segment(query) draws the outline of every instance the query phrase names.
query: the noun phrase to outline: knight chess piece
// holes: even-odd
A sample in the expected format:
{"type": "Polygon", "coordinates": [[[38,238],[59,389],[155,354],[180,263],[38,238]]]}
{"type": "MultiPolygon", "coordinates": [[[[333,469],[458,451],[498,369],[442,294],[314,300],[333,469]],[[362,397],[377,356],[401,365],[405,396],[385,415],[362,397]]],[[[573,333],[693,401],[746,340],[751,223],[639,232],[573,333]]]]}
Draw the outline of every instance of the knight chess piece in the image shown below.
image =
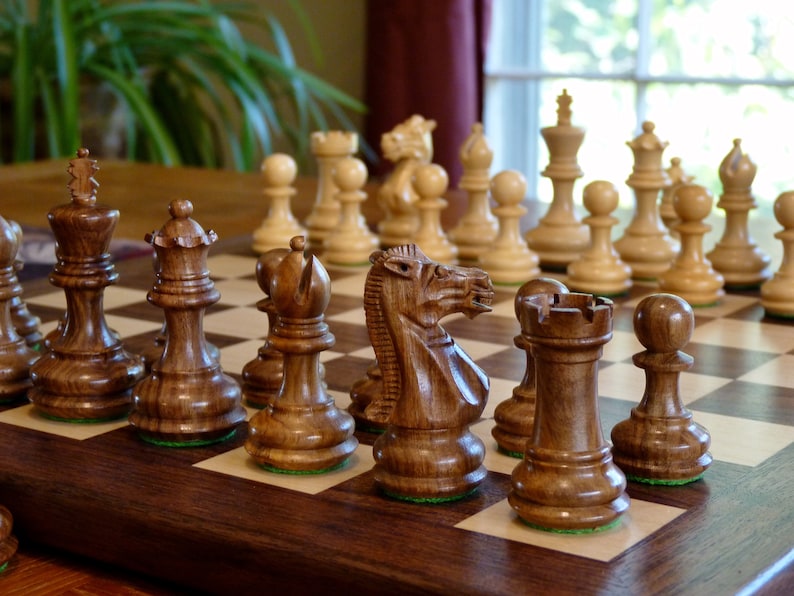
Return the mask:
{"type": "Polygon", "coordinates": [[[166,340],[160,359],[151,365],[151,373],[136,384],[133,394],[134,405],[128,420],[142,439],[154,444],[171,447],[185,447],[209,444],[229,439],[247,416],[241,402],[241,388],[235,380],[224,373],[219,363],[210,352],[203,331],[203,319],[206,308],[218,301],[221,296],[208,274],[207,257],[210,247],[218,238],[212,230],[205,232],[192,217],[193,205],[189,200],[179,199],[170,202],[169,209],[170,218],[158,232],[147,234],[146,238],[156,251],[156,271],[154,284],[146,296],[150,303],[163,309],[165,322],[166,340]]]}
{"type": "Polygon", "coordinates": [[[780,266],[772,278],[762,284],[761,289],[761,303],[767,315],[775,317],[788,318],[794,317],[794,191],[787,191],[778,196],[774,204],[774,212],[776,220],[784,228],[775,234],[775,238],[782,242],[783,250],[783,256],[780,266]]]}
{"type": "Polygon", "coordinates": [[[429,259],[446,264],[457,264],[458,248],[450,242],[442,227],[441,220],[441,212],[447,207],[448,203],[443,197],[448,187],[448,177],[446,171],[440,166],[436,164],[427,164],[417,168],[412,181],[415,191],[419,198],[416,204],[416,208],[419,216],[419,224],[413,241],[429,259]]]}
{"type": "MultiPolygon", "coordinates": [[[[32,314],[28,309],[21,295],[11,297],[9,304],[11,319],[16,332],[25,339],[26,343],[31,347],[35,349],[40,349],[43,338],[40,328],[41,322],[40,318],[32,314]]],[[[19,246],[22,246],[23,231],[20,225],[14,221],[8,221],[17,236],[19,246]]],[[[18,259],[15,262],[15,269],[17,280],[19,272],[23,269],[24,263],[18,259]]]]}
{"type": "Polygon", "coordinates": [[[293,215],[291,203],[296,190],[293,186],[297,173],[297,166],[294,159],[288,155],[280,153],[276,153],[264,158],[261,167],[264,187],[262,192],[268,202],[268,210],[265,218],[254,232],[253,237],[252,249],[257,253],[261,254],[269,250],[288,246],[290,239],[297,235],[304,235],[308,233],[293,215]]]}
{"type": "Polygon", "coordinates": [[[625,476],[614,463],[609,445],[603,438],[598,404],[597,373],[603,345],[611,339],[613,303],[608,299],[584,294],[571,293],[550,295],[542,294],[528,297],[521,310],[522,328],[526,328],[538,369],[545,372],[537,377],[535,419],[532,436],[527,445],[524,458],[512,472],[512,489],[508,496],[509,504],[527,524],[543,529],[565,532],[591,531],[616,523],[629,506],[625,476]]]}
{"type": "Polygon", "coordinates": [[[258,465],[275,472],[321,473],[344,465],[359,444],[354,434],[355,423],[351,415],[337,407],[323,384],[319,358],[320,352],[334,346],[335,339],[323,317],[331,295],[331,283],[327,271],[315,256],[304,257],[305,241],[302,236],[291,239],[289,252],[275,257],[265,264],[273,270],[264,276],[270,278],[270,295],[277,313],[276,327],[270,341],[284,356],[284,381],[274,402],[254,415],[249,422],[249,433],[244,448],[258,465]]]}
{"type": "Polygon", "coordinates": [[[69,163],[71,202],[57,206],[47,214],[56,242],[56,263],[49,279],[53,285],[63,289],[66,300],[66,311],[46,350],[30,369],[33,386],[28,395],[38,412],[47,417],[70,421],[94,421],[120,418],[129,414],[133,385],[145,374],[142,359],[125,351],[119,335],[108,327],[103,310],[104,289],[119,279],[108,250],[110,241],[119,218],[119,211],[96,202],[97,183],[93,177],[98,168],[87,149],[79,149],[76,158],[69,163]]]}
{"type": "MultiPolygon", "coordinates": [[[[528,337],[529,329],[522,328],[520,333],[514,337],[514,345],[526,353],[526,366],[522,381],[513,389],[511,397],[499,403],[494,412],[495,425],[492,430],[492,434],[500,450],[513,457],[523,457],[527,443],[533,432],[536,395],[536,376],[535,361],[531,351],[531,344],[528,337]]],[[[550,278],[536,278],[525,283],[517,290],[514,302],[516,317],[522,322],[527,320],[519,315],[528,296],[539,294],[560,294],[569,291],[562,283],[550,278]]]]}
{"type": "Polygon", "coordinates": [[[483,464],[486,446],[469,428],[480,416],[485,406],[490,386],[489,378],[454,341],[438,323],[444,316],[459,312],[471,318],[490,309],[494,291],[488,277],[481,269],[441,265],[427,258],[416,245],[404,245],[374,255],[365,288],[365,311],[370,337],[383,377],[384,399],[395,402],[385,430],[377,439],[373,447],[375,483],[385,494],[400,499],[432,502],[459,499],[473,492],[488,474],[483,464]]]}

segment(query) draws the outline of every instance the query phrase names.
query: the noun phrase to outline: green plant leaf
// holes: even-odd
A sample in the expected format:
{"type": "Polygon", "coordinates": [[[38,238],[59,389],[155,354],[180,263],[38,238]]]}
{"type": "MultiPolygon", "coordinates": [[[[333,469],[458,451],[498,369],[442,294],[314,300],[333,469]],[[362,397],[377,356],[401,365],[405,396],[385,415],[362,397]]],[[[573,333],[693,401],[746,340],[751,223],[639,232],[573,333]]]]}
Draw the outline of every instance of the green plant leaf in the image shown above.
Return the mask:
{"type": "Polygon", "coordinates": [[[53,0],[53,11],[52,32],[56,50],[55,55],[57,67],[57,75],[60,94],[60,105],[62,106],[60,144],[59,149],[60,155],[72,155],[79,147],[79,86],[80,80],[77,61],[77,44],[74,33],[72,9],[67,7],[67,0],[53,0]]]}

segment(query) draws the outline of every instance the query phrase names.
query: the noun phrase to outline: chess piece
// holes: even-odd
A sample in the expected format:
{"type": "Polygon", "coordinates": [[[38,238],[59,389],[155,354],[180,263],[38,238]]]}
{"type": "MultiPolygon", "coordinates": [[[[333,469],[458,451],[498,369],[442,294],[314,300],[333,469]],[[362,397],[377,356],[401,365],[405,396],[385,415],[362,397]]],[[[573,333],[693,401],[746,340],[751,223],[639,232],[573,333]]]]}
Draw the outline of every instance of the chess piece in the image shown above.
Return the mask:
{"type": "Polygon", "coordinates": [[[156,271],[154,284],[147,295],[147,300],[164,311],[166,339],[160,359],[151,365],[151,372],[135,386],[133,397],[134,405],[128,420],[143,440],[159,445],[173,447],[198,446],[222,441],[231,437],[239,424],[245,420],[247,414],[241,404],[241,391],[237,381],[224,373],[217,359],[212,357],[202,328],[205,309],[218,301],[221,296],[209,276],[207,257],[210,247],[218,238],[214,231],[204,231],[192,217],[193,205],[189,200],[180,199],[170,202],[169,209],[170,218],[159,231],[147,234],[146,239],[156,250],[156,271]]]}
{"type": "Polygon", "coordinates": [[[385,430],[373,445],[375,483],[385,493],[393,497],[414,501],[446,501],[464,497],[477,488],[488,473],[482,463],[485,455],[484,443],[468,429],[480,416],[486,404],[490,383],[488,377],[452,339],[437,322],[446,315],[460,312],[470,318],[490,310],[494,292],[487,274],[476,268],[441,265],[428,259],[416,245],[403,245],[372,255],[372,264],[365,287],[364,305],[370,337],[383,377],[384,399],[395,402],[385,430]]]}
{"type": "Polygon", "coordinates": [[[257,309],[267,315],[268,323],[267,336],[263,344],[258,350],[256,358],[245,364],[242,370],[242,396],[246,405],[260,409],[271,405],[276,398],[283,382],[284,365],[283,360],[283,354],[273,346],[272,336],[277,325],[277,313],[275,305],[270,295],[270,288],[275,267],[289,251],[288,248],[270,250],[259,257],[256,267],[256,276],[258,285],[265,294],[265,298],[256,303],[257,309]]]}
{"type": "Polygon", "coordinates": [[[103,304],[104,289],[118,280],[108,247],[119,217],[119,211],[96,202],[97,183],[93,177],[98,168],[87,149],[78,149],[77,158],[69,162],[71,202],[57,206],[48,212],[48,219],[56,241],[56,263],[49,279],[53,285],[63,289],[66,300],[66,313],[62,318],[56,335],[52,337],[47,350],[30,368],[33,387],[27,394],[37,411],[46,417],[70,421],[95,421],[121,418],[130,411],[132,386],[145,374],[142,359],[126,352],[117,333],[109,328],[105,319],[103,304]]]}
{"type": "Polygon", "coordinates": [[[549,155],[549,164],[541,174],[551,180],[553,191],[552,200],[545,216],[540,219],[538,226],[528,231],[525,236],[529,248],[537,254],[542,268],[562,271],[589,246],[589,230],[579,219],[575,210],[573,198],[573,190],[576,179],[580,178],[583,174],[577,162],[577,154],[585,135],[585,130],[571,125],[572,113],[570,107],[573,98],[564,90],[557,100],[557,125],[541,128],[541,134],[548,147],[549,155]]]}
{"type": "Polygon", "coordinates": [[[634,365],[645,370],[646,384],[641,403],[631,411],[630,418],[616,424],[611,433],[614,461],[630,480],[655,484],[676,485],[698,480],[713,461],[708,451],[710,440],[709,433],[692,419],[692,413],[683,406],[679,392],[679,374],[693,366],[693,358],[681,351],[690,340],[694,327],[694,315],[690,306],[680,297],[669,294],[656,294],[644,298],[637,306],[634,313],[635,334],[646,350],[633,356],[634,365]]]}
{"type": "Polygon", "coordinates": [[[726,288],[733,289],[757,288],[771,277],[770,258],[754,242],[749,232],[748,221],[750,211],[757,207],[751,188],[757,169],[747,154],[742,152],[740,139],[735,139],[731,150],[721,163],[719,170],[723,191],[716,206],[725,211],[725,226],[722,238],[706,256],[715,268],[724,278],[726,288]]]}
{"type": "Polygon", "coordinates": [[[361,205],[367,198],[367,194],[362,190],[366,182],[368,173],[365,164],[357,158],[350,157],[337,161],[332,175],[333,183],[338,190],[335,201],[340,205],[341,211],[338,224],[327,234],[324,245],[323,260],[332,264],[353,266],[367,264],[369,255],[380,246],[378,239],[369,229],[360,209],[361,205]]]}
{"type": "Polygon", "coordinates": [[[676,228],[681,240],[681,249],[670,268],[659,276],[658,280],[660,291],[676,294],[694,306],[710,306],[716,304],[724,295],[724,278],[713,268],[703,252],[703,237],[712,227],[703,221],[711,212],[713,199],[710,191],[703,186],[692,184],[678,187],[673,200],[674,208],[679,221],[676,228]]]}
{"type": "Polygon", "coordinates": [[[774,204],[774,212],[776,220],[784,228],[775,234],[775,238],[782,242],[783,250],[782,260],[779,268],[772,278],[762,284],[760,289],[761,295],[761,303],[767,315],[775,317],[788,318],[794,317],[794,191],[787,191],[778,196],[774,204]]]}
{"type": "Polygon", "coordinates": [[[467,193],[467,201],[466,210],[456,225],[448,234],[449,239],[458,248],[458,257],[461,264],[476,264],[480,256],[489,249],[496,237],[498,230],[498,223],[489,206],[489,197],[490,179],[489,170],[493,157],[493,153],[483,132],[483,124],[475,123],[469,136],[464,142],[458,154],[464,170],[458,187],[467,193]]]}
{"type": "Polygon", "coordinates": [[[249,434],[244,448],[259,465],[269,470],[279,472],[320,473],[344,465],[359,444],[354,435],[355,425],[353,418],[346,412],[337,408],[323,383],[319,359],[320,352],[334,346],[335,339],[324,319],[324,313],[331,296],[331,283],[327,272],[315,256],[304,257],[305,242],[303,236],[291,239],[289,253],[268,260],[264,265],[271,270],[264,277],[270,279],[270,295],[277,313],[276,326],[270,340],[275,348],[283,353],[284,381],[273,403],[255,414],[249,422],[249,434]]]}
{"type": "Polygon", "coordinates": [[[333,179],[333,171],[339,161],[350,157],[358,151],[358,135],[353,132],[333,130],[313,132],[310,137],[311,151],[317,162],[318,168],[318,182],[315,202],[310,213],[304,223],[308,233],[309,245],[320,249],[324,242],[333,229],[337,227],[341,212],[341,207],[336,196],[338,188],[333,179]]]}
{"type": "Polygon", "coordinates": [[[350,391],[351,403],[347,410],[355,419],[357,429],[367,432],[384,432],[394,404],[394,399],[384,400],[382,371],[376,361],[367,368],[365,377],[354,382],[350,391]]]}
{"type": "Polygon", "coordinates": [[[667,232],[660,219],[658,212],[658,204],[660,193],[672,183],[661,165],[662,155],[668,143],[662,142],[654,132],[655,125],[651,122],[645,121],[642,126],[643,133],[627,144],[634,154],[634,168],[626,183],[635,193],[635,208],[633,216],[623,235],[613,244],[623,261],[631,267],[633,279],[654,280],[669,267],[678,250],[678,244],[667,232]]]}
{"type": "Polygon", "coordinates": [[[571,293],[554,295],[540,294],[528,297],[521,310],[522,329],[526,328],[538,370],[544,373],[537,375],[535,418],[532,436],[528,442],[524,457],[512,472],[512,489],[508,496],[509,503],[521,519],[535,527],[563,532],[579,532],[595,530],[616,523],[629,506],[625,476],[613,462],[610,447],[602,435],[598,403],[597,373],[603,345],[611,339],[613,303],[608,299],[584,294],[571,293]]]}
{"type": "Polygon", "coordinates": [[[677,188],[682,185],[692,183],[695,178],[686,173],[681,165],[681,157],[673,157],[666,172],[670,181],[670,185],[663,189],[659,206],[659,216],[671,235],[676,238],[675,225],[678,221],[673,205],[673,197],[677,188]]]}
{"type": "Polygon", "coordinates": [[[22,289],[16,275],[16,258],[19,248],[19,236],[10,222],[0,216],[0,404],[24,398],[31,385],[30,368],[39,356],[17,332],[12,319],[10,307],[12,299],[21,295],[22,289]]]}
{"type": "MultiPolygon", "coordinates": [[[[492,434],[500,450],[510,456],[522,458],[528,441],[533,432],[536,395],[536,377],[535,360],[532,355],[530,342],[528,337],[529,329],[522,328],[520,333],[514,337],[514,345],[526,353],[526,367],[522,380],[513,390],[510,398],[499,403],[495,409],[494,417],[495,425],[492,430],[492,434]]],[[[523,302],[530,296],[542,293],[551,295],[569,292],[560,281],[548,278],[536,278],[525,283],[517,290],[514,302],[516,316],[523,323],[527,319],[520,316],[523,302]]]]}
{"type": "Polygon", "coordinates": [[[569,264],[567,270],[567,285],[572,290],[606,296],[616,296],[626,294],[631,286],[631,269],[620,258],[611,241],[611,230],[619,220],[611,215],[617,207],[619,202],[618,192],[614,185],[606,181],[593,181],[585,187],[583,195],[583,204],[590,214],[584,221],[590,228],[591,245],[580,257],[569,264]]]}
{"type": "MultiPolygon", "coordinates": [[[[41,321],[38,317],[33,314],[28,309],[20,294],[11,298],[9,304],[11,320],[18,335],[24,338],[27,344],[31,347],[38,350],[42,347],[43,336],[39,328],[41,321]]],[[[22,247],[22,242],[23,234],[21,226],[14,221],[8,221],[17,236],[19,246],[22,247]]],[[[15,276],[18,282],[18,273],[23,269],[24,263],[18,259],[15,262],[15,276]]]]}
{"type": "Polygon", "coordinates": [[[458,252],[456,246],[449,241],[441,225],[441,213],[448,203],[443,197],[448,187],[448,177],[446,171],[440,166],[436,164],[427,164],[416,168],[412,182],[416,193],[419,197],[416,206],[419,217],[419,224],[413,241],[429,259],[446,264],[456,264],[458,252]]]}
{"type": "Polygon", "coordinates": [[[520,232],[520,218],[527,210],[519,204],[524,200],[526,189],[526,180],[520,172],[508,170],[499,173],[492,179],[491,186],[492,195],[497,205],[493,210],[499,222],[499,232],[491,248],[481,255],[479,264],[488,274],[494,284],[520,284],[540,274],[538,255],[530,250],[520,232]]]}
{"type": "Polygon", "coordinates": [[[297,173],[297,167],[295,161],[291,156],[276,152],[263,160],[261,167],[264,185],[263,194],[268,201],[268,213],[258,228],[254,231],[252,248],[257,253],[261,254],[275,248],[282,248],[288,246],[290,239],[297,235],[306,235],[307,233],[292,213],[291,201],[296,191],[293,186],[297,173]]]}
{"type": "Polygon", "coordinates": [[[393,171],[388,175],[377,196],[377,200],[384,213],[384,218],[377,224],[381,245],[385,247],[396,246],[412,242],[419,225],[416,203],[419,199],[412,185],[413,174],[416,168],[431,162],[433,154],[432,133],[436,125],[435,120],[427,120],[419,115],[414,115],[381,136],[381,147],[384,157],[395,164],[393,171]]]}
{"type": "Polygon", "coordinates": [[[12,534],[13,524],[13,517],[10,511],[5,507],[0,504],[0,573],[5,571],[10,560],[16,552],[18,547],[18,539],[12,534]]]}

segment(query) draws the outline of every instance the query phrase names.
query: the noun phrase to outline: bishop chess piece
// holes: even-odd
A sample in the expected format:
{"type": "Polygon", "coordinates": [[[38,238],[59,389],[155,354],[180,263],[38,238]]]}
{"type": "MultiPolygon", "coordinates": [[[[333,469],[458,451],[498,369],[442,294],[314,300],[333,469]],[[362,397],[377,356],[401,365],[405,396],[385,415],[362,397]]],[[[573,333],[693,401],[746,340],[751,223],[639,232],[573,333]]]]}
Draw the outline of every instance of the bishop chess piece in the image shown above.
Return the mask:
{"type": "Polygon", "coordinates": [[[489,249],[496,237],[498,230],[498,223],[491,210],[489,203],[490,176],[489,171],[493,158],[493,153],[484,134],[482,123],[475,123],[469,136],[464,142],[458,154],[464,170],[458,187],[467,193],[467,201],[466,210],[455,227],[448,234],[450,241],[457,247],[459,261],[463,264],[476,264],[480,256],[489,249]]]}
{"type": "Polygon", "coordinates": [[[663,189],[659,206],[659,216],[671,235],[676,238],[675,225],[679,222],[673,206],[673,197],[678,187],[682,185],[692,183],[695,178],[687,174],[681,165],[681,157],[673,157],[670,162],[670,166],[665,170],[670,180],[670,185],[663,189]]]}
{"type": "MultiPolygon", "coordinates": [[[[528,337],[529,329],[522,328],[520,333],[514,337],[514,345],[526,353],[526,366],[522,380],[513,390],[510,398],[499,403],[494,412],[495,425],[492,430],[492,434],[500,450],[510,456],[522,458],[533,431],[536,395],[536,374],[535,361],[531,351],[531,344],[528,337]]],[[[517,291],[514,301],[515,313],[520,322],[527,322],[526,318],[520,316],[523,304],[529,297],[538,294],[560,294],[569,292],[560,281],[548,278],[536,278],[525,283],[517,291]]]]}
{"type": "Polygon", "coordinates": [[[419,215],[419,226],[414,238],[414,243],[418,245],[428,258],[446,264],[453,264],[457,262],[458,251],[456,246],[450,242],[441,224],[441,212],[447,207],[448,203],[443,197],[448,187],[448,177],[446,171],[440,166],[436,164],[427,164],[416,169],[413,180],[414,189],[419,198],[416,204],[416,208],[419,215]]]}
{"type": "Polygon", "coordinates": [[[493,284],[520,284],[540,275],[539,258],[528,246],[520,232],[520,219],[527,211],[521,204],[525,197],[527,184],[525,179],[519,171],[507,170],[496,175],[491,182],[492,195],[497,205],[493,210],[499,222],[499,232],[491,248],[481,255],[479,264],[489,275],[493,284]]]}
{"type": "Polygon", "coordinates": [[[318,182],[316,196],[312,209],[304,222],[308,235],[309,244],[316,248],[321,248],[325,240],[331,232],[338,224],[341,213],[341,206],[338,201],[336,195],[338,188],[333,178],[334,169],[339,161],[353,156],[358,151],[358,135],[352,132],[334,130],[313,132],[310,137],[311,151],[317,163],[318,169],[318,182]]]}
{"type": "Polygon", "coordinates": [[[18,547],[18,539],[12,534],[13,526],[13,517],[10,511],[5,507],[0,504],[0,573],[6,570],[8,563],[16,552],[18,547]]]}
{"type": "Polygon", "coordinates": [[[150,303],[164,310],[166,341],[159,360],[151,364],[151,372],[134,387],[134,406],[128,420],[143,439],[154,444],[172,447],[198,446],[222,441],[231,437],[239,424],[245,420],[246,412],[241,403],[241,388],[235,380],[224,373],[217,359],[212,356],[203,332],[203,319],[206,308],[217,302],[221,296],[211,279],[207,267],[207,253],[218,236],[212,231],[205,232],[192,217],[193,205],[189,200],[173,200],[169,206],[170,218],[159,231],[148,234],[146,238],[156,251],[156,271],[154,284],[146,296],[150,303]]]}
{"type": "Polygon", "coordinates": [[[658,204],[661,192],[671,184],[666,172],[661,166],[663,150],[667,147],[667,142],[662,142],[654,132],[655,126],[652,122],[645,121],[642,126],[643,132],[632,141],[627,143],[634,155],[634,165],[633,170],[626,183],[635,193],[635,210],[631,221],[620,238],[614,244],[623,261],[631,267],[633,279],[654,280],[662,273],[668,269],[679,248],[678,243],[670,236],[662,223],[658,213],[658,204]]]}
{"type": "Polygon", "coordinates": [[[552,201],[546,214],[539,222],[538,226],[528,231],[525,236],[529,248],[537,254],[542,268],[562,271],[589,246],[589,230],[579,219],[574,208],[573,191],[575,181],[583,175],[577,161],[577,154],[585,135],[585,130],[571,125],[572,113],[570,107],[573,98],[564,90],[558,98],[557,125],[540,129],[549,151],[549,164],[541,174],[551,180],[553,189],[552,201]]]}
{"type": "Polygon", "coordinates": [[[694,327],[694,315],[690,306],[680,297],[669,294],[656,294],[645,298],[637,305],[634,315],[635,334],[646,350],[633,356],[634,365],[645,370],[646,382],[645,391],[638,406],[632,409],[630,418],[617,424],[611,434],[614,461],[630,480],[655,484],[685,484],[699,479],[713,461],[708,451],[710,440],[709,432],[693,420],[691,412],[684,407],[679,392],[679,374],[693,366],[693,358],[681,351],[690,340],[694,327]]]}
{"type": "Polygon", "coordinates": [[[774,212],[776,220],[784,228],[775,234],[775,238],[782,242],[783,250],[783,257],[779,268],[772,278],[762,284],[760,289],[761,295],[761,303],[767,315],[775,317],[788,318],[794,318],[794,191],[788,191],[779,195],[774,204],[774,212]]]}
{"type": "Polygon", "coordinates": [[[383,210],[384,216],[377,226],[382,247],[396,246],[412,242],[419,225],[418,215],[416,208],[418,197],[412,185],[412,178],[417,167],[431,163],[433,154],[432,133],[436,126],[435,120],[427,120],[419,115],[414,115],[381,136],[381,147],[384,157],[396,165],[378,191],[377,200],[383,210]]]}
{"type": "Polygon", "coordinates": [[[611,241],[611,232],[613,227],[619,220],[611,215],[619,204],[619,194],[614,185],[605,181],[593,181],[585,187],[583,195],[583,204],[590,214],[584,221],[590,228],[591,246],[579,257],[567,266],[567,284],[571,290],[596,294],[603,296],[616,296],[626,294],[631,286],[631,268],[621,260],[611,241]]]}
{"type": "Polygon", "coordinates": [[[563,532],[591,531],[616,523],[629,506],[625,476],[613,461],[609,444],[604,440],[598,406],[597,373],[603,345],[611,339],[613,305],[610,300],[577,293],[530,296],[523,304],[521,315],[535,357],[537,370],[544,370],[537,378],[535,418],[532,436],[527,445],[523,459],[512,472],[512,489],[508,496],[509,503],[521,519],[534,527],[563,532]]]}
{"type": "Polygon", "coordinates": [[[87,149],[80,149],[69,165],[71,202],[57,206],[47,214],[56,242],[56,263],[49,279],[53,285],[63,289],[66,300],[66,312],[46,351],[30,368],[33,386],[28,395],[38,412],[47,417],[67,421],[98,421],[125,417],[130,410],[132,387],[144,374],[143,360],[126,352],[117,333],[109,328],[105,319],[103,304],[104,290],[118,279],[108,248],[119,217],[119,211],[96,202],[97,183],[93,177],[98,168],[87,149]]]}
{"type": "Polygon", "coordinates": [[[16,259],[19,249],[19,236],[10,222],[0,216],[0,403],[10,402],[25,398],[28,390],[32,384],[30,378],[30,368],[40,355],[28,345],[25,339],[18,334],[12,320],[10,307],[12,299],[22,294],[22,288],[16,276],[16,259]]]}
{"type": "Polygon", "coordinates": [[[323,382],[318,354],[334,345],[335,339],[323,317],[331,295],[331,283],[327,272],[315,256],[304,257],[305,241],[303,237],[292,238],[289,252],[269,260],[264,264],[272,270],[264,276],[270,279],[270,295],[277,313],[276,326],[270,341],[284,356],[284,381],[273,403],[256,413],[249,421],[249,435],[245,443],[245,449],[257,464],[271,471],[295,473],[320,473],[344,465],[359,444],[354,435],[355,423],[351,415],[336,407],[323,382]]]}
{"type": "Polygon", "coordinates": [[[711,212],[713,201],[711,193],[704,186],[689,184],[678,188],[674,197],[674,206],[679,222],[676,229],[681,239],[681,248],[671,267],[659,276],[658,281],[660,290],[678,295],[693,306],[713,306],[724,296],[724,278],[713,268],[703,252],[703,237],[712,227],[703,221],[711,212]]]}
{"type": "Polygon", "coordinates": [[[716,206],[725,211],[725,226],[722,238],[707,255],[714,268],[724,277],[726,288],[733,289],[757,288],[772,275],[770,268],[771,259],[754,242],[749,232],[748,221],[750,211],[757,207],[751,188],[756,172],[756,166],[750,159],[748,155],[742,152],[740,139],[735,139],[731,150],[721,163],[719,170],[723,191],[716,206]]]}
{"type": "MultiPolygon", "coordinates": [[[[9,304],[11,320],[16,331],[19,335],[23,337],[28,345],[35,349],[39,349],[40,345],[43,340],[43,336],[39,328],[41,324],[40,319],[29,311],[21,295],[11,297],[9,304]]],[[[17,236],[19,246],[22,247],[23,232],[21,226],[14,221],[8,221],[17,236]]],[[[24,263],[18,259],[15,262],[15,276],[18,282],[18,274],[23,269],[24,263]]]]}
{"type": "Polygon", "coordinates": [[[324,243],[323,260],[331,264],[354,266],[368,264],[369,255],[379,247],[379,240],[370,230],[361,212],[361,205],[367,198],[367,194],[362,190],[367,180],[368,173],[365,164],[357,158],[351,157],[337,161],[332,178],[337,191],[336,200],[341,205],[341,213],[337,224],[327,235],[324,243]]]}
{"type": "Polygon", "coordinates": [[[252,249],[260,254],[272,249],[287,247],[292,236],[308,234],[292,213],[291,202],[296,191],[293,186],[297,173],[297,167],[295,161],[291,156],[276,152],[263,160],[261,167],[264,185],[263,194],[268,202],[268,213],[258,228],[254,231],[252,249]]]}

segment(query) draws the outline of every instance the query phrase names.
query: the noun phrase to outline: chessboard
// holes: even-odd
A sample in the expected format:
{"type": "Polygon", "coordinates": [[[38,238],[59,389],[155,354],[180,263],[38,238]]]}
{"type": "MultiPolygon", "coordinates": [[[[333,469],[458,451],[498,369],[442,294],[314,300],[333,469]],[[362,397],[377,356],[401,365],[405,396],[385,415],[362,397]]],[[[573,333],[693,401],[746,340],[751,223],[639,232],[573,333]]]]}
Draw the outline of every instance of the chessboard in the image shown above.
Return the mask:
{"type": "MultiPolygon", "coordinates": [[[[14,531],[21,543],[41,544],[117,565],[141,574],[210,593],[249,593],[285,588],[294,593],[348,590],[358,593],[554,594],[767,593],[792,585],[794,546],[794,332],[791,321],[766,318],[754,292],[730,293],[717,306],[696,309],[696,326],[686,352],[694,357],[694,367],[680,375],[681,395],[697,421],[711,432],[714,462],[702,479],[684,486],[654,486],[629,482],[630,508],[616,527],[583,536],[533,530],[518,519],[507,503],[511,471],[519,461],[499,452],[491,434],[495,405],[508,397],[525,372],[526,355],[512,343],[520,328],[514,314],[515,286],[497,286],[493,310],[472,320],[454,316],[442,320],[443,327],[490,376],[492,391],[482,419],[472,428],[486,442],[488,477],[472,496],[440,505],[393,500],[377,490],[371,469],[374,434],[357,431],[360,446],[345,467],[320,475],[277,474],[257,467],[244,450],[245,424],[226,442],[201,447],[169,448],[142,441],[125,421],[75,424],[43,419],[27,403],[6,405],[0,413],[0,501],[14,513],[14,531]]],[[[267,317],[254,306],[261,299],[249,237],[219,241],[212,249],[207,266],[222,298],[204,316],[206,338],[219,348],[224,371],[240,380],[243,364],[254,358],[267,333],[267,317]]],[[[361,302],[367,268],[327,266],[332,282],[332,298],[325,316],[336,344],[322,354],[327,386],[338,406],[347,407],[351,384],[364,376],[373,358],[361,302]]],[[[615,300],[613,337],[604,348],[598,371],[599,406],[604,435],[636,405],[644,391],[644,372],[633,366],[631,356],[642,349],[632,330],[633,309],[643,295],[656,291],[652,284],[635,284],[629,295],[615,300]]],[[[154,277],[149,256],[116,263],[120,281],[105,290],[105,316],[131,352],[146,350],[162,325],[162,311],[145,301],[154,277]]],[[[64,293],[41,279],[25,283],[25,303],[41,320],[43,333],[52,330],[64,310],[64,293]]]]}

